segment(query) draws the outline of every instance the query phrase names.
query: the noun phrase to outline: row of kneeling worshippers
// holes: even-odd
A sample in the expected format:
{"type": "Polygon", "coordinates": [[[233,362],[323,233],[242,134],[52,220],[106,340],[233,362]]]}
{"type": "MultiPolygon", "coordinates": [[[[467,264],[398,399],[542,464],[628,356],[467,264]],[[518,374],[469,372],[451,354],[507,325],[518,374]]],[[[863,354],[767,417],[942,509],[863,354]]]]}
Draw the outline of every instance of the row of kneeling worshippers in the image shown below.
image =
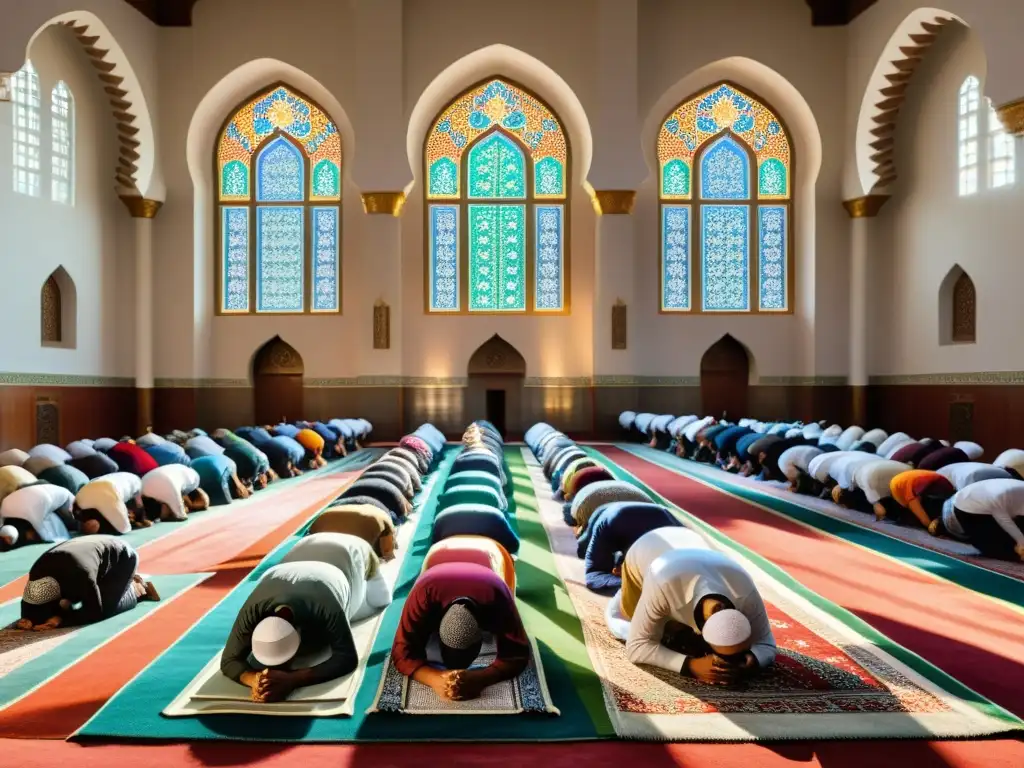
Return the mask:
{"type": "Polygon", "coordinates": [[[712,685],[733,686],[755,675],[773,663],[777,650],[765,606],[750,575],[729,555],[713,549],[701,535],[683,525],[678,518],[634,484],[616,479],[606,466],[549,425],[537,423],[524,437],[549,479],[556,498],[564,500],[563,514],[578,536],[577,555],[585,560],[586,586],[595,592],[614,593],[606,611],[606,622],[611,635],[626,643],[627,656],[633,663],[656,666],[712,685]]]}
{"type": "Polygon", "coordinates": [[[200,429],[162,436],[149,432],[137,438],[77,440],[64,447],[41,443],[30,450],[11,449],[0,453],[0,552],[22,544],[61,542],[74,533],[117,535],[161,521],[184,521],[189,513],[247,497],[278,478],[299,475],[305,469],[315,469],[357,447],[370,434],[371,424],[362,419],[335,419],[330,422],[300,422],[269,427],[241,427],[235,430],[219,429],[210,435],[200,429]]]}
{"type": "Polygon", "coordinates": [[[1024,449],[1005,450],[991,464],[980,461],[984,448],[970,441],[955,442],[926,438],[916,440],[901,431],[890,435],[883,430],[812,423],[774,423],[743,419],[734,424],[709,417],[632,414],[622,413],[619,424],[644,440],[684,458],[716,465],[727,471],[785,484],[794,492],[827,498],[842,506],[875,515],[876,519],[923,527],[933,535],[946,535],[972,544],[984,556],[1002,559],[1024,559],[1024,449]]]}
{"type": "Polygon", "coordinates": [[[423,569],[407,598],[390,654],[396,670],[416,682],[430,687],[441,699],[458,701],[477,698],[486,687],[517,677],[530,661],[530,646],[514,599],[516,580],[514,561],[520,542],[509,519],[508,494],[511,490],[510,477],[504,460],[502,435],[488,422],[479,421],[469,425],[438,499],[423,569]],[[474,664],[486,646],[493,646],[493,658],[487,666],[474,664]]]}
{"type": "MultiPolygon", "coordinates": [[[[391,604],[391,588],[380,572],[380,561],[393,558],[395,521],[405,519],[411,489],[418,489],[435,462],[444,438],[428,425],[402,440],[400,446],[387,452],[305,529],[303,537],[288,551],[281,563],[267,570],[239,613],[223,653],[222,668],[227,677],[250,684],[254,700],[273,701],[286,697],[292,689],[349,673],[356,663],[350,625],[391,604]],[[312,668],[296,670],[283,668],[297,652],[299,645],[331,648],[331,658],[312,668]],[[252,671],[247,663],[250,653],[266,668],[252,671]],[[394,493],[381,493],[384,487],[393,489],[394,493]]],[[[152,582],[139,571],[139,555],[127,540],[102,534],[68,539],[46,550],[31,567],[22,598],[18,628],[39,631],[103,621],[133,608],[139,601],[161,599],[152,582]]]]}
{"type": "MultiPolygon", "coordinates": [[[[406,495],[381,494],[383,484],[401,491],[407,475],[420,484],[426,473],[436,469],[445,445],[444,436],[431,425],[424,425],[381,459],[313,521],[306,534],[280,564],[268,570],[240,612],[221,658],[222,674],[251,688],[253,701],[280,701],[296,688],[336,678],[353,671],[359,663],[351,632],[352,623],[383,609],[392,599],[387,582],[373,584],[380,560],[394,557],[395,526],[404,523],[409,512],[406,495]],[[330,658],[311,668],[289,669],[290,661],[317,647],[330,646],[330,658]],[[352,558],[353,540],[365,548],[360,558],[352,558]],[[383,464],[390,469],[367,477],[383,464]],[[346,542],[346,555],[337,554],[346,542]]],[[[529,645],[514,601],[515,575],[512,556],[517,542],[505,517],[507,509],[508,476],[503,461],[501,436],[488,423],[475,423],[465,432],[463,449],[455,459],[440,495],[423,569],[406,600],[392,648],[392,662],[397,670],[451,700],[474,698],[487,686],[518,675],[529,661],[529,645]],[[470,669],[488,638],[496,645],[495,660],[487,667],[470,669]],[[500,516],[505,526],[496,525],[484,513],[500,516]]]]}

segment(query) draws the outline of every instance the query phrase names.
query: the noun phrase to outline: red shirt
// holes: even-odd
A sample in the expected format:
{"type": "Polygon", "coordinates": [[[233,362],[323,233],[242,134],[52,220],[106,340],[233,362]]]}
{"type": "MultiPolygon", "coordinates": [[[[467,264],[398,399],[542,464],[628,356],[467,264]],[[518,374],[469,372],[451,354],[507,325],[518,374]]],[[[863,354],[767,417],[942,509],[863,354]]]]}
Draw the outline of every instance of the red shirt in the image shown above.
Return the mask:
{"type": "Polygon", "coordinates": [[[435,566],[420,575],[407,598],[392,649],[392,660],[396,669],[408,677],[427,664],[427,643],[433,633],[437,632],[446,609],[458,598],[471,598],[478,607],[476,615],[482,630],[490,632],[496,637],[497,656],[491,667],[505,667],[514,678],[527,666],[530,652],[528,640],[512,595],[503,579],[491,569],[475,563],[448,563],[435,566]]]}
{"type": "Polygon", "coordinates": [[[141,477],[159,466],[156,460],[143,449],[136,444],[125,442],[119,442],[108,451],[107,455],[116,462],[120,471],[127,472],[141,477]]]}

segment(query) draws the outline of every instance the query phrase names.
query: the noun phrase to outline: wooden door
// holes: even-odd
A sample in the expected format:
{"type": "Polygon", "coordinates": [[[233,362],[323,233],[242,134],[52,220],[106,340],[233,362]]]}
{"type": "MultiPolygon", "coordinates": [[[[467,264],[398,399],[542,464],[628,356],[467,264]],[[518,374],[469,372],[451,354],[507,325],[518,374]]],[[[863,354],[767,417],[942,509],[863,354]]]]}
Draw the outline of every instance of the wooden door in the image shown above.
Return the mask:
{"type": "Polygon", "coordinates": [[[744,346],[727,334],[706,351],[701,362],[701,396],[703,413],[720,419],[724,417],[734,421],[747,415],[748,397],[749,360],[744,346]]]}
{"type": "Polygon", "coordinates": [[[255,378],[255,401],[254,405],[256,423],[260,425],[290,422],[303,418],[303,376],[299,374],[257,374],[255,378]]]}

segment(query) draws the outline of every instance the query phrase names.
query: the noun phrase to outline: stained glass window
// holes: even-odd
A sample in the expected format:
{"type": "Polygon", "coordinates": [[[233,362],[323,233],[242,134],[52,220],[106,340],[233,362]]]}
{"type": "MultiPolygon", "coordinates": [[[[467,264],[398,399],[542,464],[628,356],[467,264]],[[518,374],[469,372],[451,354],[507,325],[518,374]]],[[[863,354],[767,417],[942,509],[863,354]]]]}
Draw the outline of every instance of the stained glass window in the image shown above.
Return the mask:
{"type": "Polygon", "coordinates": [[[73,205],[74,122],[73,98],[70,90],[64,82],[60,80],[51,91],[51,199],[56,202],[73,205]]]}
{"type": "Polygon", "coordinates": [[[470,89],[445,108],[433,123],[426,141],[424,168],[428,205],[427,312],[566,312],[568,301],[566,235],[568,224],[568,145],[560,121],[544,103],[528,92],[504,80],[492,79],[470,89]]]}
{"type": "Polygon", "coordinates": [[[13,75],[11,80],[13,109],[13,187],[15,192],[34,197],[41,196],[41,139],[40,90],[39,77],[30,60],[26,62],[23,67],[13,75]]]}
{"type": "Polygon", "coordinates": [[[280,84],[253,97],[233,114],[222,131],[217,147],[216,162],[219,207],[219,233],[218,310],[223,313],[257,313],[340,312],[341,278],[340,268],[342,161],[341,138],[335,125],[317,104],[286,86],[280,84]]]}
{"type": "Polygon", "coordinates": [[[657,141],[659,176],[661,259],[661,310],[665,312],[789,312],[789,224],[792,201],[792,149],[783,124],[769,107],[731,84],[722,83],[706,89],[673,110],[661,126],[657,141]]]}

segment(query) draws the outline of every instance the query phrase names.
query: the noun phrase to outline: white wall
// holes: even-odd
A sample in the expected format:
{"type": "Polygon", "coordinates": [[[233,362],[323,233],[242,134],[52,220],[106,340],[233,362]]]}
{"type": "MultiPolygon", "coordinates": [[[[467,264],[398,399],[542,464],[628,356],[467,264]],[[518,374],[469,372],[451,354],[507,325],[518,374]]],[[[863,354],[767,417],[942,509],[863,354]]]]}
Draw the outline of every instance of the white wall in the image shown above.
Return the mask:
{"type": "Polygon", "coordinates": [[[986,55],[977,32],[958,25],[946,28],[917,72],[901,114],[897,137],[897,166],[901,174],[892,197],[876,221],[874,261],[875,281],[872,375],[1024,370],[1024,352],[1016,333],[1024,317],[1018,290],[1024,278],[1024,262],[1018,257],[1024,230],[1024,183],[1020,142],[1015,142],[1018,157],[1016,186],[987,190],[987,167],[979,168],[979,192],[964,198],[958,196],[957,100],[959,88],[969,74],[985,81],[986,55]],[[943,279],[956,263],[973,278],[977,302],[977,343],[942,346],[939,342],[939,289],[943,279]]]}
{"type": "Polygon", "coordinates": [[[114,125],[109,106],[94,71],[71,31],[55,25],[38,34],[28,53],[40,77],[42,144],[42,170],[41,197],[33,198],[12,191],[12,104],[0,104],[0,230],[0,261],[3,265],[3,278],[0,282],[0,315],[8,331],[0,343],[0,368],[3,372],[62,374],[92,376],[132,376],[133,342],[131,317],[134,311],[130,216],[114,192],[113,172],[117,156],[114,125]],[[50,91],[62,78],[73,92],[75,113],[74,206],[50,201],[50,91]],[[74,281],[77,292],[77,348],[42,348],[40,337],[40,290],[47,277],[61,264],[74,281]]]}
{"type": "Polygon", "coordinates": [[[639,365],[644,375],[698,376],[703,352],[727,332],[749,347],[761,376],[826,376],[846,373],[845,340],[848,316],[846,290],[848,223],[840,204],[841,150],[844,140],[844,71],[846,67],[843,29],[812,28],[805,3],[795,0],[756,3],[728,0],[705,4],[650,0],[640,4],[640,111],[648,132],[643,136],[653,155],[654,135],[667,113],[663,96],[668,90],[678,94],[674,104],[720,79],[733,79],[774,107],[789,127],[796,156],[797,179],[794,218],[796,228],[794,314],[781,316],[747,315],[684,316],[658,313],[659,257],[657,178],[653,156],[649,158],[651,174],[641,189],[634,214],[636,226],[635,281],[640,306],[633,316],[639,325],[639,339],[648,341],[640,352],[639,365]],[[794,105],[784,103],[787,80],[798,92],[791,102],[805,101],[821,138],[821,167],[816,176],[808,176],[807,137],[797,130],[799,114],[794,105]],[[704,83],[687,77],[694,71],[734,55],[750,59],[765,67],[710,66],[708,72],[722,72],[704,83]]]}
{"type": "MultiPolygon", "coordinates": [[[[917,4],[907,0],[877,4],[847,28],[813,28],[804,0],[723,0],[713,3],[643,0],[637,3],[637,131],[620,137],[621,155],[590,122],[608,114],[617,87],[596,79],[614,52],[597,43],[615,37],[600,25],[602,5],[591,0],[522,0],[514,10],[498,0],[405,0],[400,12],[376,16],[368,1],[291,0],[286,14],[277,0],[221,0],[196,4],[192,27],[160,30],[99,0],[84,3],[116,32],[143,23],[154,44],[126,48],[155,120],[156,176],[168,190],[155,226],[155,374],[161,378],[247,379],[252,355],[263,342],[278,333],[301,352],[310,378],[345,378],[368,374],[460,378],[475,347],[497,332],[523,352],[530,377],[576,377],[610,373],[647,376],[696,376],[704,350],[727,331],[748,346],[760,376],[841,376],[847,371],[849,221],[840,204],[856,177],[855,128],[866,84],[891,33],[917,4]],[[643,147],[650,173],[639,189],[633,220],[632,287],[629,355],[602,355],[601,371],[595,370],[595,330],[611,320],[594,314],[598,264],[608,264],[604,285],[622,272],[610,253],[596,259],[597,223],[580,176],[572,183],[572,314],[566,317],[427,316],[423,312],[424,230],[421,162],[413,162],[408,202],[399,221],[363,214],[359,192],[397,190],[396,130],[380,130],[388,153],[375,144],[375,117],[383,100],[400,105],[403,130],[435,79],[459,69],[460,60],[499,42],[535,63],[509,62],[514,77],[554,104],[570,96],[582,116],[568,131],[575,147],[602,136],[589,173],[608,179],[643,147]],[[662,316],[658,310],[658,224],[653,135],[671,105],[726,76],[770,102],[789,126],[797,153],[795,312],[784,316],[662,316]],[[294,76],[292,84],[318,98],[346,135],[343,234],[343,315],[287,317],[215,317],[212,155],[217,130],[237,102],[272,82],[294,76]],[[391,354],[372,351],[372,306],[390,287],[394,349],[391,354]],[[368,88],[359,76],[387,64],[383,92],[368,88]],[[379,52],[359,33],[385,30],[379,52]],[[364,147],[357,185],[350,172],[364,147]],[[381,243],[399,249],[381,259],[381,243]],[[387,36],[392,20],[402,34],[387,36]]],[[[1006,51],[982,51],[982,42],[996,40],[994,15],[957,0],[950,9],[976,25],[972,33],[947,33],[918,72],[899,127],[900,186],[872,228],[874,265],[872,374],[1024,369],[1024,356],[1007,335],[1017,321],[1011,287],[1019,283],[1012,246],[1021,240],[1014,215],[1018,189],[956,199],[954,99],[966,71],[990,77],[985,62],[1007,62],[1006,51]],[[978,345],[939,347],[937,286],[954,261],[969,271],[979,291],[978,345]]],[[[0,318],[28,326],[25,333],[3,340],[3,371],[132,375],[132,225],[108,178],[116,160],[113,124],[96,75],[66,29],[48,29],[35,40],[32,52],[45,93],[62,76],[75,93],[77,129],[76,207],[70,209],[11,193],[9,149],[0,150],[0,220],[7,234],[0,247],[13,279],[0,283],[0,318]],[[78,350],[41,349],[38,343],[39,286],[57,264],[63,264],[78,284],[78,350]]],[[[10,147],[10,107],[0,105],[0,147],[10,147]]],[[[477,75],[509,75],[499,66],[477,75]]],[[[1009,100],[1004,72],[999,101],[1009,100]]]]}

